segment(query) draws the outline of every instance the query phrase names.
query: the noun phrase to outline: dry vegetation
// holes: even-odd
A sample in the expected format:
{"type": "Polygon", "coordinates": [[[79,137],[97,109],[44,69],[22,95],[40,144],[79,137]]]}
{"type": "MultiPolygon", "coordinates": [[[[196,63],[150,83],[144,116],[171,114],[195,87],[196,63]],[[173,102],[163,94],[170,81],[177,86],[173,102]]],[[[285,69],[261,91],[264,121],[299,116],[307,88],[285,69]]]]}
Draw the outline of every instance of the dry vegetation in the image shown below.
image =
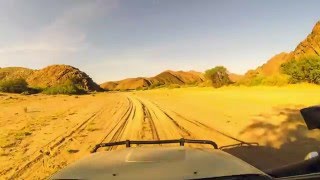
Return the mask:
{"type": "Polygon", "coordinates": [[[216,141],[219,146],[236,143],[240,141],[259,142],[261,147],[250,147],[232,148],[226,150],[262,169],[268,168],[300,160],[310,151],[317,150],[320,143],[319,132],[307,130],[298,112],[299,108],[320,103],[319,93],[320,87],[312,85],[292,85],[283,87],[223,87],[218,89],[208,88],[189,88],[159,89],[147,91],[108,93],[99,93],[91,95],[73,96],[63,95],[51,96],[38,94],[27,96],[0,93],[0,163],[0,176],[5,179],[9,178],[30,179],[45,178],[65,166],[89,154],[92,147],[97,143],[131,139],[149,140],[179,138],[208,139],[216,141]]]}

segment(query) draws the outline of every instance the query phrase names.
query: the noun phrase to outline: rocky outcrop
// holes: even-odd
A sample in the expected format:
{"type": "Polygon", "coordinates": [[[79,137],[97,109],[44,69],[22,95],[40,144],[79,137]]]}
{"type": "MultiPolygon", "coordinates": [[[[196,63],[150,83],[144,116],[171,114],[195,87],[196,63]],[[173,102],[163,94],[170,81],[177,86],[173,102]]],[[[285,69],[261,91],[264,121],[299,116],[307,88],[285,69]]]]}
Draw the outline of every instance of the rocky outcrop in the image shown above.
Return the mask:
{"type": "Polygon", "coordinates": [[[38,70],[36,70],[26,79],[29,85],[31,86],[44,88],[53,86],[65,83],[67,81],[71,81],[80,86],[87,91],[99,91],[101,88],[85,73],[74,67],[67,65],[52,65],[45,68],[38,70]]]}
{"type": "Polygon", "coordinates": [[[148,78],[150,79],[148,80],[152,82],[152,84],[158,83],[156,84],[166,85],[173,84],[177,84],[181,85],[188,84],[200,83],[204,81],[204,77],[202,73],[194,71],[187,71],[189,72],[181,71],[173,71],[169,70],[161,73],[152,78],[148,78]]]}
{"type": "Polygon", "coordinates": [[[30,87],[34,87],[45,88],[65,83],[67,81],[71,81],[76,84],[80,86],[87,91],[97,91],[102,90],[99,85],[98,85],[85,73],[74,67],[67,65],[52,65],[45,68],[39,70],[35,70],[19,67],[12,67],[0,68],[0,80],[16,79],[20,78],[25,79],[30,87]]]}
{"type": "Polygon", "coordinates": [[[317,22],[312,31],[307,37],[307,38],[300,43],[293,52],[293,55],[294,59],[298,60],[304,57],[316,56],[320,56],[320,21],[318,22],[317,22]]]}
{"type": "Polygon", "coordinates": [[[130,78],[119,81],[113,82],[107,82],[100,85],[100,87],[101,87],[106,90],[127,90],[141,88],[148,87],[151,85],[148,79],[140,77],[136,78],[130,78]]]}

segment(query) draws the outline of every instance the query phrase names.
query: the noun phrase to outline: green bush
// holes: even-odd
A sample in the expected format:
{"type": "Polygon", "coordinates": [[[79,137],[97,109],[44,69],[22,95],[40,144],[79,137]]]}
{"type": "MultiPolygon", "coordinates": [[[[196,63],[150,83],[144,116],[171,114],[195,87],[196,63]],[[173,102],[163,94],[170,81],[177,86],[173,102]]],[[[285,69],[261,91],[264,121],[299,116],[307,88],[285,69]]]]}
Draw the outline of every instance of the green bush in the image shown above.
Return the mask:
{"type": "Polygon", "coordinates": [[[27,90],[22,92],[21,94],[24,95],[28,95],[35,94],[39,93],[43,91],[43,88],[35,87],[29,87],[27,90]]]}
{"type": "Polygon", "coordinates": [[[281,86],[285,85],[289,83],[289,76],[281,74],[277,74],[279,75],[274,75],[265,77],[262,81],[263,86],[264,85],[275,86],[281,86]]]}
{"type": "Polygon", "coordinates": [[[266,78],[267,79],[268,78],[262,75],[258,75],[253,77],[248,77],[244,78],[240,81],[235,84],[239,85],[252,86],[265,85],[263,84],[267,82],[266,78]]]}
{"type": "Polygon", "coordinates": [[[76,94],[85,94],[86,92],[86,91],[71,81],[68,81],[63,84],[50,87],[44,89],[42,93],[51,95],[60,94],[69,94],[67,95],[76,94]]]}
{"type": "Polygon", "coordinates": [[[32,94],[36,94],[42,92],[44,89],[40,87],[30,87],[28,90],[29,93],[32,94]]]}
{"type": "Polygon", "coordinates": [[[282,74],[278,74],[270,76],[265,76],[261,74],[258,74],[254,76],[246,77],[242,78],[242,79],[235,83],[235,85],[255,86],[261,85],[276,86],[282,86],[288,84],[289,80],[289,76],[282,74]]]}
{"type": "Polygon", "coordinates": [[[143,91],[149,89],[146,87],[138,87],[134,90],[139,91],[143,91]]]}
{"type": "Polygon", "coordinates": [[[252,86],[262,85],[263,82],[265,78],[265,76],[261,75],[259,75],[249,80],[249,84],[247,85],[252,86]]]}
{"type": "Polygon", "coordinates": [[[168,87],[170,89],[179,88],[182,87],[178,84],[170,84],[168,87]]]}
{"type": "Polygon", "coordinates": [[[6,80],[0,81],[0,90],[1,92],[16,93],[20,93],[24,92],[28,90],[28,86],[27,82],[23,79],[12,79],[10,80],[6,80]]]}
{"type": "Polygon", "coordinates": [[[212,82],[212,86],[217,88],[221,87],[225,85],[228,85],[232,83],[227,72],[227,69],[225,67],[221,66],[216,66],[216,67],[205,71],[205,77],[212,82]]]}
{"type": "Polygon", "coordinates": [[[291,83],[296,83],[305,82],[317,84],[320,84],[320,57],[318,56],[311,56],[309,57],[304,57],[300,59],[296,60],[294,59],[285,63],[281,65],[281,72],[290,76],[289,81],[291,83]]]}

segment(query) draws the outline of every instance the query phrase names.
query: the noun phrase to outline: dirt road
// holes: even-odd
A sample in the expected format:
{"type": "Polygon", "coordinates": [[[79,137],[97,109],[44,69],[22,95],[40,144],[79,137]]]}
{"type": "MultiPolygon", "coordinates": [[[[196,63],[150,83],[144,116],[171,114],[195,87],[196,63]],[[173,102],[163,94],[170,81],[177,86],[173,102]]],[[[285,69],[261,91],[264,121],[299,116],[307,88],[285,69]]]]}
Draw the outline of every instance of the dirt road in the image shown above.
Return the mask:
{"type": "MultiPolygon", "coordinates": [[[[233,148],[228,151],[262,169],[303,159],[305,154],[320,147],[319,132],[308,132],[298,113],[299,107],[320,102],[320,98],[315,98],[319,91],[319,88],[309,89],[278,89],[274,92],[274,88],[265,89],[253,88],[244,89],[238,88],[231,88],[215,90],[197,89],[189,89],[147,91],[124,93],[100,93],[92,95],[74,96],[55,96],[37,95],[27,96],[7,94],[0,94],[0,179],[44,179],[69,164],[88,155],[96,144],[104,142],[111,142],[129,139],[136,140],[176,139],[181,138],[213,140],[220,146],[238,143],[243,141],[258,142],[263,146],[256,148],[233,148]]],[[[114,147],[112,148],[101,148],[100,150],[112,150],[125,147],[114,147]]],[[[202,147],[204,145],[189,145],[202,147]]]]}
{"type": "MultiPolygon", "coordinates": [[[[98,96],[99,100],[95,101],[83,108],[83,104],[77,104],[75,103],[64,112],[53,118],[48,121],[38,129],[34,128],[31,134],[6,146],[1,146],[5,151],[1,158],[2,162],[6,161],[6,165],[1,167],[1,177],[12,179],[18,178],[31,179],[43,178],[49,176],[66,165],[88,154],[95,144],[106,142],[112,142],[129,139],[134,140],[148,140],[171,139],[185,138],[194,139],[208,139],[213,140],[219,145],[223,145],[237,143],[238,140],[228,136],[203,123],[191,119],[187,119],[182,115],[159,106],[156,103],[131,94],[119,93],[98,96]],[[46,143],[40,146],[37,142],[45,135],[46,143]],[[73,123],[62,122],[67,119],[73,123]],[[20,153],[25,150],[25,154],[20,153]]],[[[119,147],[105,148],[105,150],[112,150],[119,147]]],[[[85,99],[82,103],[89,103],[85,99]]],[[[34,121],[40,121],[35,118],[34,121]]],[[[87,97],[79,97],[84,99],[87,97]]]]}

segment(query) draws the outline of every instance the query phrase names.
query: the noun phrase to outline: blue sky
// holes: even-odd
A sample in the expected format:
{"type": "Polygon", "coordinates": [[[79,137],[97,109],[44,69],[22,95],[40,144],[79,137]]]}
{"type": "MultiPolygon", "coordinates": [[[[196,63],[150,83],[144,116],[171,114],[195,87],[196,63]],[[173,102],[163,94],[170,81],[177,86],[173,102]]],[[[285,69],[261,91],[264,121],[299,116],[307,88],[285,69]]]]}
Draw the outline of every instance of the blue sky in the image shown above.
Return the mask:
{"type": "Polygon", "coordinates": [[[79,68],[87,73],[98,83],[110,80],[116,80],[128,77],[145,76],[151,76],[168,69],[177,70],[194,70],[201,71],[219,65],[225,65],[231,72],[242,73],[249,69],[257,67],[276,54],[285,51],[290,51],[310,33],[315,23],[320,20],[320,1],[270,0],[266,1],[258,0],[135,0],[66,0],[62,1],[32,0],[0,0],[0,67],[13,66],[20,66],[38,69],[51,64],[68,64],[79,68]]]}

